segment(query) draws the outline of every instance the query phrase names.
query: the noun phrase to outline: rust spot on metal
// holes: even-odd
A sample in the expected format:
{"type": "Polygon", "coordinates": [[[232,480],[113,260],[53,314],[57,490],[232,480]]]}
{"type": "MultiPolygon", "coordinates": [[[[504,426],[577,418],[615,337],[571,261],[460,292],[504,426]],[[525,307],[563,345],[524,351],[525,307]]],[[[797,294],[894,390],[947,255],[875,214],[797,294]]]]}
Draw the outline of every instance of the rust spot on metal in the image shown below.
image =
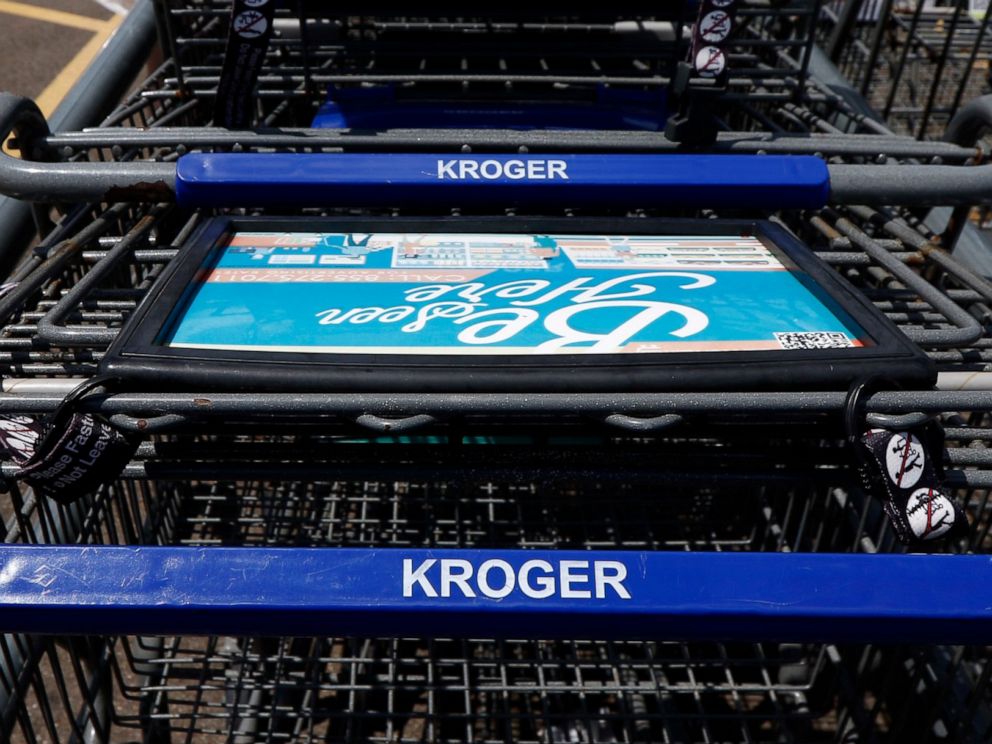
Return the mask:
{"type": "Polygon", "coordinates": [[[143,430],[147,429],[148,425],[148,420],[143,418],[136,420],[136,428],[139,430],[143,430]]]}
{"type": "Polygon", "coordinates": [[[198,407],[203,408],[212,408],[212,401],[209,399],[201,398],[197,398],[193,400],[193,404],[198,407]]]}
{"type": "Polygon", "coordinates": [[[121,187],[114,187],[108,190],[104,196],[109,201],[138,201],[147,202],[170,201],[174,199],[174,192],[165,181],[156,181],[154,182],[140,182],[121,187]]]}

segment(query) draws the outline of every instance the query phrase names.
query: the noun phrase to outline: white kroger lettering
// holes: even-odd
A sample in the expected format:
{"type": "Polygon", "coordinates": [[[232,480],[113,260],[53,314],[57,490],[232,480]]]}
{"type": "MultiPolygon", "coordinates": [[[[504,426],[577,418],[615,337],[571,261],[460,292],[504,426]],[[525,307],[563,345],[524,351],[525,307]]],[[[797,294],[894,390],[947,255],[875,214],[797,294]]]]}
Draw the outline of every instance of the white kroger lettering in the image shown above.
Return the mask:
{"type": "Polygon", "coordinates": [[[504,165],[504,174],[509,178],[513,180],[518,180],[526,177],[526,168],[524,162],[519,160],[509,160],[504,165]]]}
{"type": "Polygon", "coordinates": [[[483,178],[492,180],[497,178],[502,175],[503,167],[498,161],[490,160],[485,160],[480,165],[480,173],[483,178]]]}
{"type": "Polygon", "coordinates": [[[521,590],[526,596],[537,599],[546,599],[555,593],[555,580],[553,576],[553,567],[549,562],[542,560],[531,560],[524,563],[521,567],[519,577],[519,582],[521,590]],[[530,573],[537,568],[541,570],[546,574],[535,579],[536,588],[530,582],[530,573]]]}
{"type": "Polygon", "coordinates": [[[605,589],[608,584],[622,600],[632,598],[622,582],[627,578],[627,567],[620,561],[594,561],[594,574],[595,594],[596,598],[605,598],[605,589]],[[608,576],[607,569],[612,572],[608,576]]]}
{"type": "Polygon", "coordinates": [[[628,574],[626,566],[620,561],[598,560],[561,560],[555,565],[548,561],[539,559],[527,560],[517,570],[505,559],[487,559],[476,568],[468,559],[426,559],[415,568],[411,559],[403,559],[403,597],[412,597],[418,595],[430,598],[449,598],[453,597],[474,598],[481,596],[493,599],[502,599],[517,591],[529,598],[542,600],[557,596],[564,599],[606,599],[608,594],[623,600],[631,600],[631,595],[624,583],[628,574]],[[432,571],[437,564],[438,570],[432,571]]]}
{"type": "Polygon", "coordinates": [[[496,180],[503,177],[513,180],[569,180],[566,161],[553,159],[547,160],[540,159],[522,160],[512,159],[505,162],[491,159],[479,161],[472,159],[437,160],[437,179],[442,180],[496,180]]]}
{"type": "Polygon", "coordinates": [[[441,562],[441,597],[450,597],[452,584],[457,585],[464,597],[476,597],[475,593],[468,582],[472,575],[474,569],[470,561],[460,559],[448,559],[441,562]]]}
{"type": "Polygon", "coordinates": [[[504,560],[496,559],[484,561],[478,570],[477,582],[481,591],[485,596],[495,598],[503,598],[510,594],[515,587],[516,579],[512,566],[504,560]],[[497,567],[504,575],[502,588],[496,589],[491,586],[488,578],[490,571],[497,567]]]}
{"type": "Polygon", "coordinates": [[[587,570],[589,566],[589,561],[560,561],[561,597],[566,598],[587,599],[591,597],[591,591],[583,589],[573,589],[573,584],[585,584],[589,583],[589,576],[586,574],[578,574],[573,573],[573,569],[582,569],[587,570]]]}
{"type": "Polygon", "coordinates": [[[438,597],[437,592],[427,579],[426,574],[429,569],[437,562],[437,559],[428,559],[422,562],[420,566],[414,571],[412,566],[413,562],[411,559],[403,559],[403,597],[409,597],[413,596],[413,588],[415,585],[420,587],[424,594],[429,597],[438,597]]]}

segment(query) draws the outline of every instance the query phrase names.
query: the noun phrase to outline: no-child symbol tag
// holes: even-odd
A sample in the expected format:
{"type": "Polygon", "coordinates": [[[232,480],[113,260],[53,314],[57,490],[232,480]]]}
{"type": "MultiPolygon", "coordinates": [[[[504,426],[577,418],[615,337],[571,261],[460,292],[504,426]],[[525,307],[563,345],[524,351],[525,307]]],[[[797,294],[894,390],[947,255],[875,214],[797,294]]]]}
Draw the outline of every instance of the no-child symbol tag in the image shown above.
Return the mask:
{"type": "Polygon", "coordinates": [[[703,77],[713,78],[718,76],[723,73],[726,63],[724,53],[718,48],[714,46],[706,46],[699,50],[695,58],[695,66],[699,75],[703,77]]]}
{"type": "Polygon", "coordinates": [[[234,20],[232,26],[235,32],[243,38],[251,39],[259,37],[265,32],[268,27],[268,22],[266,18],[262,13],[253,10],[249,10],[239,14],[234,20]]]}

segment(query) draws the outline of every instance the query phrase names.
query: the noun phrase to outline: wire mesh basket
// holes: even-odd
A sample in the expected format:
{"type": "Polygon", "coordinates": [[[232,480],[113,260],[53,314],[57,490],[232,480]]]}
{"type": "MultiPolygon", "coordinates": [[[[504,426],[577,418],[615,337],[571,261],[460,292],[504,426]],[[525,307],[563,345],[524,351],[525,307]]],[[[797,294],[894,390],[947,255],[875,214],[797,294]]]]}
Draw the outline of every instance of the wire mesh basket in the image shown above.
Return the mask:
{"type": "MultiPolygon", "coordinates": [[[[696,7],[682,2],[648,10],[635,6],[581,16],[545,8],[510,12],[487,8],[467,17],[459,7],[438,5],[418,16],[395,15],[395,8],[381,7],[382,15],[369,15],[375,8],[330,10],[316,2],[279,9],[274,19],[274,35],[258,82],[259,120],[267,125],[307,126],[330,88],[393,85],[398,95],[459,100],[499,99],[548,100],[588,99],[599,88],[656,89],[670,87],[688,53],[696,7]]],[[[787,2],[747,2],[738,9],[735,33],[726,53],[732,73],[726,85],[728,98],[780,102],[797,100],[804,86],[806,51],[812,42],[817,3],[807,0],[787,2]]],[[[191,105],[198,124],[206,124],[211,114],[202,110],[216,94],[229,30],[230,4],[224,2],[188,3],[160,2],[161,29],[173,61],[154,95],[163,100],[200,101],[191,105]]],[[[693,74],[688,89],[711,90],[716,81],[693,74]]]]}
{"type": "MultiPolygon", "coordinates": [[[[371,397],[346,407],[325,396],[301,399],[288,416],[281,396],[205,396],[146,392],[109,396],[99,405],[119,426],[154,432],[119,481],[69,508],[13,489],[3,516],[5,543],[206,547],[506,548],[745,553],[764,552],[867,553],[901,551],[879,506],[860,491],[832,414],[843,395],[771,394],[753,411],[741,397],[730,414],[725,400],[670,396],[666,403],[686,416],[681,426],[655,434],[628,431],[637,415],[593,427],[575,400],[563,402],[550,420],[528,409],[502,423],[471,409],[407,436],[383,436],[360,425],[370,409],[388,418],[399,413],[371,397]],[[772,431],[754,436],[756,416],[772,431]]],[[[987,656],[983,647],[781,643],[403,638],[125,635],[64,640],[40,636],[4,636],[0,689],[5,728],[13,740],[265,740],[696,741],[983,740],[989,733],[987,656]]],[[[5,326],[7,376],[16,381],[5,410],[38,413],[60,401],[59,377],[90,375],[107,344],[197,220],[172,211],[116,205],[77,217],[83,236],[67,243],[57,229],[49,239],[66,253],[5,326]],[[72,332],[53,343],[38,338],[45,326],[72,332]]],[[[987,362],[987,332],[964,344],[952,310],[980,313],[986,299],[962,283],[906,240],[915,233],[863,210],[804,216],[795,228],[909,333],[916,334],[945,372],[981,370],[987,362]],[[893,264],[940,276],[941,292],[925,297],[893,264]]],[[[987,392],[887,393],[879,411],[940,411],[946,427],[948,480],[972,520],[971,534],[951,551],[984,553],[989,539],[989,405],[987,392]]]]}

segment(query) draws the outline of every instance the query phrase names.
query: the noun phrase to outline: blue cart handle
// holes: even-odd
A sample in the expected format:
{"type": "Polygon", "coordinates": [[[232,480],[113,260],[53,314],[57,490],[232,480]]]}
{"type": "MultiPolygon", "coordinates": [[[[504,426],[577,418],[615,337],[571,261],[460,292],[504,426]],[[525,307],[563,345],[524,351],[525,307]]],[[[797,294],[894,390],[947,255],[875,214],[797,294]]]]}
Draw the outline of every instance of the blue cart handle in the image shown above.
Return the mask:
{"type": "Polygon", "coordinates": [[[195,207],[282,206],[473,206],[484,205],[657,207],[816,208],[827,203],[830,179],[824,161],[811,156],[686,155],[469,155],[425,154],[224,154],[190,154],[179,159],[176,172],[176,199],[181,206],[195,207]]]}
{"type": "Polygon", "coordinates": [[[824,207],[827,203],[916,206],[992,204],[992,166],[828,165],[818,157],[805,155],[619,154],[545,155],[353,154],[188,154],[177,161],[175,188],[177,201],[187,207],[304,206],[467,206],[471,205],[580,206],[792,209],[824,207]]]}
{"type": "Polygon", "coordinates": [[[988,643],[992,638],[992,561],[988,556],[482,550],[109,547],[8,545],[0,549],[0,632],[78,634],[348,635],[782,641],[988,643]]]}

